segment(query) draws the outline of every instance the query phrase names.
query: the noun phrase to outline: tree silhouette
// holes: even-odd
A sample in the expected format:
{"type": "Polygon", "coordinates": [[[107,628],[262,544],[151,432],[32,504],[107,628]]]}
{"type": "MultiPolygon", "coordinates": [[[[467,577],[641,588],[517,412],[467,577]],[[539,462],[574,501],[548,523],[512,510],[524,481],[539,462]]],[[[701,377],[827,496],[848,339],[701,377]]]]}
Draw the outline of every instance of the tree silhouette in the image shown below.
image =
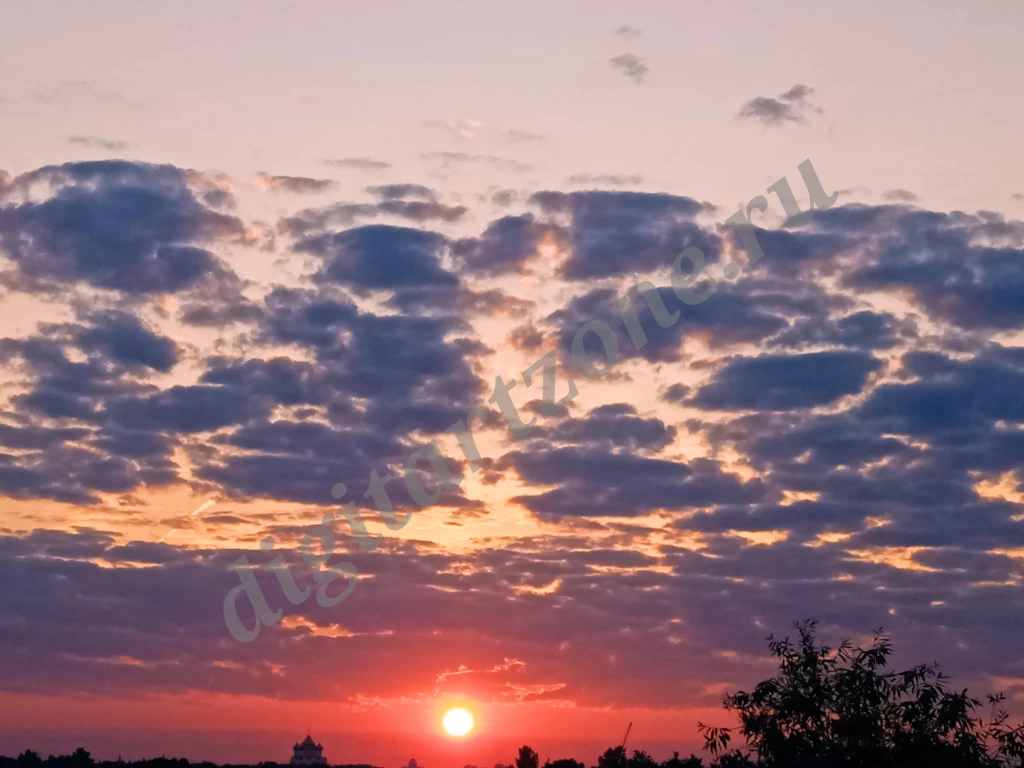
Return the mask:
{"type": "Polygon", "coordinates": [[[544,768],[586,768],[584,763],[575,760],[571,758],[564,758],[553,761],[545,761],[544,768]]]}
{"type": "Polygon", "coordinates": [[[17,757],[16,762],[18,768],[36,768],[42,764],[42,760],[38,754],[32,750],[25,750],[25,751],[17,757]]]}
{"type": "Polygon", "coordinates": [[[652,758],[649,754],[642,750],[634,750],[633,755],[627,760],[627,768],[660,768],[659,763],[652,758]]]}
{"type": "Polygon", "coordinates": [[[689,758],[681,759],[678,752],[674,752],[672,758],[662,763],[662,768],[702,768],[703,762],[701,758],[691,755],[689,758]]]}
{"type": "Polygon", "coordinates": [[[988,768],[995,766],[1016,766],[1024,756],[1024,726],[1009,727],[1006,713],[995,709],[1003,697],[988,697],[994,711],[989,723],[974,715],[981,703],[964,692],[948,692],[945,678],[934,665],[920,665],[898,673],[884,670],[893,647],[880,629],[869,646],[861,649],[845,641],[836,649],[818,643],[816,621],[798,623],[799,640],[769,638],[769,650],[779,661],[779,676],[761,682],[749,693],[742,691],[724,697],[724,708],[738,715],[749,755],[728,751],[732,730],[699,724],[707,749],[719,757],[720,768],[737,764],[793,768],[822,768],[841,765],[855,768],[988,768]]]}
{"type": "Polygon", "coordinates": [[[624,747],[620,746],[607,749],[604,754],[598,757],[597,768],[627,768],[628,761],[624,747]]]}
{"type": "Polygon", "coordinates": [[[515,763],[515,768],[538,768],[539,764],[539,754],[528,746],[524,745],[519,750],[515,763]]]}

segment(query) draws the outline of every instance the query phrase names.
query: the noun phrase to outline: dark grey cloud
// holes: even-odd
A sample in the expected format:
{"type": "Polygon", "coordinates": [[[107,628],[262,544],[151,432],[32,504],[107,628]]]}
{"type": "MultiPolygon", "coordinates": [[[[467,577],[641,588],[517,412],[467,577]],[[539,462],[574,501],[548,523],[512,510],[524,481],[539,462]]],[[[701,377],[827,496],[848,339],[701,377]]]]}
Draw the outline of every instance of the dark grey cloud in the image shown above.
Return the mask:
{"type": "Polygon", "coordinates": [[[642,83],[648,72],[649,68],[644,58],[631,53],[626,53],[613,57],[609,61],[610,66],[626,77],[637,83],[642,83]]]}
{"type": "Polygon", "coordinates": [[[99,501],[98,493],[126,493],[143,485],[160,486],[177,481],[177,468],[173,461],[174,440],[132,429],[96,429],[107,420],[102,405],[108,398],[133,396],[145,388],[125,375],[151,368],[168,368],[176,360],[173,344],[116,313],[90,317],[90,324],[48,327],[47,335],[21,340],[0,340],[0,360],[28,377],[21,383],[25,391],[10,399],[16,412],[0,412],[0,430],[0,444],[19,450],[15,453],[0,453],[0,494],[16,498],[47,498],[74,504],[92,504],[99,501]],[[73,344],[89,354],[84,362],[72,362],[64,350],[73,344]],[[52,419],[80,421],[78,426],[53,426],[52,419]],[[152,350],[138,345],[147,340],[155,342],[152,350]]]}
{"type": "Polygon", "coordinates": [[[172,293],[192,288],[204,280],[232,279],[230,268],[203,245],[210,242],[243,239],[246,230],[239,219],[216,212],[199,200],[189,186],[190,174],[173,166],[113,161],[98,161],[45,167],[18,177],[12,186],[48,185],[54,192],[42,202],[9,203],[0,208],[0,243],[15,269],[4,277],[8,286],[24,290],[45,290],[82,283],[128,294],[172,293]]]}
{"type": "Polygon", "coordinates": [[[539,240],[548,235],[557,240],[560,233],[557,228],[539,223],[529,214],[509,216],[493,220],[478,238],[462,238],[452,244],[452,252],[461,269],[470,274],[498,275],[513,272],[524,272],[526,261],[536,254],[539,240]]]}
{"type": "Polygon", "coordinates": [[[916,330],[912,321],[900,321],[891,314],[868,311],[861,311],[846,316],[835,318],[807,318],[796,322],[788,330],[771,340],[772,345],[784,347],[800,347],[826,345],[862,349],[891,349],[906,339],[916,337],[916,330]]]}
{"type": "Polygon", "coordinates": [[[499,289],[474,290],[464,284],[456,285],[441,284],[398,288],[387,301],[387,305],[408,314],[423,314],[446,317],[454,315],[468,316],[472,315],[522,317],[532,309],[534,302],[511,295],[499,289]]]}
{"type": "Polygon", "coordinates": [[[991,353],[979,355],[969,360],[961,361],[936,353],[912,352],[903,357],[904,372],[918,377],[914,382],[880,385],[857,412],[860,418],[885,425],[890,433],[914,435],[934,434],[939,432],[961,433],[965,430],[988,429],[998,422],[1019,423],[1024,419],[1024,364],[1017,353],[1007,359],[991,353]]]}
{"type": "Polygon", "coordinates": [[[930,317],[969,329],[1012,329],[1020,326],[1024,317],[1024,271],[1019,267],[1024,259],[1024,223],[1006,219],[997,213],[941,213],[896,206],[849,205],[825,211],[815,210],[788,225],[789,238],[795,244],[818,241],[825,247],[817,248],[810,258],[816,270],[839,271],[843,286],[858,290],[907,292],[930,317]],[[842,253],[829,253],[828,238],[845,243],[842,253]]]}
{"type": "Polygon", "coordinates": [[[586,446],[547,447],[533,444],[503,456],[498,468],[514,470],[521,480],[530,485],[556,486],[554,490],[514,497],[514,501],[542,518],[625,516],[645,515],[658,510],[678,510],[732,503],[749,503],[764,498],[765,490],[760,480],[744,483],[736,476],[720,472],[717,463],[701,460],[691,464],[586,446]]]}
{"type": "MultiPolygon", "coordinates": [[[[753,226],[753,232],[764,256],[763,260],[757,263],[757,268],[769,271],[774,274],[806,277],[813,270],[829,275],[834,271],[839,261],[856,243],[855,239],[838,232],[796,232],[785,229],[768,230],[753,226]]],[[[746,249],[735,228],[726,228],[725,235],[730,241],[733,247],[746,253],[746,249]]]]}
{"type": "Polygon", "coordinates": [[[337,203],[318,208],[307,208],[280,220],[277,227],[278,231],[292,237],[301,237],[339,227],[346,227],[364,220],[391,216],[418,223],[437,221],[448,223],[457,222],[467,214],[468,209],[461,205],[452,206],[438,202],[428,188],[419,185],[405,184],[393,184],[366,188],[379,199],[372,203],[337,203]]]}
{"type": "Polygon", "coordinates": [[[570,256],[561,267],[561,276],[573,280],[670,269],[677,255],[690,245],[700,247],[708,259],[716,258],[720,248],[719,237],[692,221],[706,206],[689,197],[652,193],[591,191],[571,192],[541,191],[531,196],[530,201],[548,215],[568,217],[570,256]]]}
{"type": "Polygon", "coordinates": [[[435,191],[423,185],[411,183],[394,183],[392,184],[369,186],[366,191],[382,200],[392,200],[415,199],[426,201],[432,201],[436,199],[435,191]]]}
{"type": "Polygon", "coordinates": [[[268,415],[272,404],[269,399],[249,398],[241,399],[227,387],[199,385],[172,386],[158,393],[114,398],[106,404],[106,415],[112,424],[124,428],[171,432],[188,434],[212,431],[231,425],[241,424],[252,419],[268,415]]]}
{"type": "Polygon", "coordinates": [[[767,127],[779,127],[787,123],[806,124],[809,114],[820,114],[824,111],[812,103],[811,99],[815,90],[807,85],[797,84],[776,97],[757,96],[743,104],[737,117],[742,120],[754,120],[767,127]]]}
{"type": "Polygon", "coordinates": [[[666,388],[660,395],[660,399],[665,402],[670,403],[681,404],[685,402],[689,396],[691,391],[690,387],[681,383],[675,383],[666,388]]]}
{"type": "Polygon", "coordinates": [[[406,286],[441,285],[456,285],[459,279],[441,266],[441,256],[447,240],[439,234],[416,229],[378,225],[369,225],[331,234],[312,236],[299,241],[295,247],[296,251],[317,256],[323,260],[323,266],[316,276],[321,281],[342,283],[361,290],[390,289],[406,286]]]}
{"type": "Polygon", "coordinates": [[[830,351],[788,356],[784,355],[764,355],[753,358],[740,358],[732,360],[695,394],[690,403],[702,408],[726,410],[787,410],[813,407],[830,403],[843,396],[861,392],[870,374],[881,368],[881,362],[871,354],[851,351],[830,351]]]}
{"type": "Polygon", "coordinates": [[[510,189],[498,189],[491,194],[490,201],[493,205],[504,208],[509,206],[519,200],[520,194],[518,191],[510,189]]]}
{"type": "MultiPolygon", "coordinates": [[[[787,327],[790,315],[798,317],[823,310],[816,302],[772,290],[723,284],[705,301],[697,307],[682,304],[671,288],[656,288],[667,312],[680,312],[679,318],[667,329],[657,322],[647,301],[641,297],[636,297],[637,320],[648,342],[638,350],[634,345],[623,317],[625,295],[613,289],[599,288],[577,297],[547,318],[546,323],[555,329],[562,358],[567,366],[572,366],[571,352],[573,339],[580,327],[594,319],[606,323],[617,338],[619,360],[637,358],[653,362],[680,361],[683,342],[689,335],[699,335],[714,348],[724,348],[738,344],[759,342],[775,335],[787,327]]],[[[603,360],[604,353],[600,342],[593,333],[583,338],[584,349],[592,359],[603,360]]]]}
{"type": "Polygon", "coordinates": [[[543,332],[538,329],[531,323],[515,327],[507,337],[507,341],[513,348],[523,350],[535,350],[540,349],[543,345],[545,337],[543,332]]]}
{"type": "Polygon", "coordinates": [[[550,430],[545,431],[543,435],[546,439],[562,443],[601,445],[644,452],[659,452],[673,442],[676,435],[676,429],[657,418],[643,418],[639,416],[635,407],[624,403],[599,406],[591,411],[586,418],[565,420],[550,430]]]}
{"type": "MultiPolygon", "coordinates": [[[[413,450],[412,434],[441,432],[466,415],[480,393],[480,385],[466,360],[472,349],[446,336],[460,325],[451,319],[396,315],[382,316],[360,313],[351,305],[309,292],[279,289],[268,298],[268,317],[264,333],[277,344],[293,344],[313,350],[317,360],[316,365],[289,360],[220,362],[204,375],[204,380],[224,387],[226,395],[240,402],[306,403],[325,407],[331,424],[280,419],[270,423],[265,417],[252,419],[242,428],[215,441],[236,450],[209,459],[199,474],[237,496],[257,496],[327,504],[330,487],[338,481],[364,488],[372,470],[386,474],[391,466],[398,466],[413,450]],[[356,397],[364,403],[358,411],[350,403],[356,397]]],[[[468,507],[468,503],[460,494],[448,494],[440,505],[468,507]]]]}
{"type": "Polygon", "coordinates": [[[86,317],[87,324],[75,327],[72,333],[76,345],[85,352],[99,351],[115,362],[128,366],[140,365],[162,372],[168,372],[177,362],[181,353],[178,346],[172,339],[163,336],[144,326],[136,316],[125,312],[112,311],[101,313],[95,313],[86,317]]]}

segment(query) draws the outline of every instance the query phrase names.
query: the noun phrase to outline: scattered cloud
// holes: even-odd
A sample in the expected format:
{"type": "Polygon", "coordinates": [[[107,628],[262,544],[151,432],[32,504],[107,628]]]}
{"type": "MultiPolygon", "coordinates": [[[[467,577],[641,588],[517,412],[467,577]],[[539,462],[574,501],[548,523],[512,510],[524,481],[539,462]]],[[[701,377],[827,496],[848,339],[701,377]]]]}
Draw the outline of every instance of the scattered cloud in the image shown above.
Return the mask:
{"type": "Polygon", "coordinates": [[[518,129],[507,129],[503,134],[506,140],[515,143],[534,143],[546,141],[547,137],[543,134],[538,133],[526,130],[518,129]]]}
{"type": "Polygon", "coordinates": [[[80,102],[101,102],[109,104],[118,104],[131,107],[140,107],[142,103],[122,93],[102,87],[90,81],[78,80],[60,81],[53,85],[37,89],[31,94],[31,98],[38,103],[50,105],[56,104],[80,102]]]}
{"type": "Polygon", "coordinates": [[[457,152],[430,152],[421,156],[426,160],[439,161],[444,166],[463,163],[488,165],[495,168],[520,172],[532,170],[531,165],[510,159],[492,155],[457,152]]]}
{"type": "Polygon", "coordinates": [[[351,158],[329,159],[324,159],[324,164],[334,167],[361,170],[376,171],[385,170],[391,167],[391,163],[374,159],[367,157],[349,157],[351,158]]]}
{"type": "Polygon", "coordinates": [[[135,145],[126,141],[116,140],[112,140],[97,136],[79,135],[73,135],[68,138],[68,143],[72,145],[82,146],[88,148],[119,152],[133,149],[135,145]]]}
{"type": "Polygon", "coordinates": [[[649,68],[644,58],[631,53],[625,53],[618,56],[611,58],[609,62],[611,67],[619,72],[624,76],[638,83],[642,83],[648,72],[649,68]]]}
{"type": "Polygon", "coordinates": [[[566,179],[566,183],[572,185],[591,185],[595,184],[613,186],[635,186],[643,183],[643,177],[639,175],[609,174],[590,174],[582,173],[572,175],[566,179]]]}
{"type": "Polygon", "coordinates": [[[899,202],[914,203],[920,200],[919,196],[908,190],[900,188],[895,188],[883,192],[881,196],[885,201],[899,202]]]}
{"type": "Polygon", "coordinates": [[[431,189],[420,184],[404,183],[396,183],[394,184],[367,186],[366,191],[382,200],[417,199],[427,201],[436,200],[436,193],[431,189]]]}
{"type": "Polygon", "coordinates": [[[280,175],[271,175],[261,172],[257,176],[256,183],[259,188],[270,191],[281,191],[302,194],[310,194],[322,192],[337,185],[333,180],[307,177],[280,175]]]}
{"type": "Polygon", "coordinates": [[[642,30],[634,26],[628,25],[622,25],[614,30],[614,35],[625,40],[631,40],[636,39],[642,36],[642,30]]]}
{"type": "Polygon", "coordinates": [[[429,120],[424,123],[425,126],[444,131],[456,138],[461,139],[471,139],[475,138],[484,126],[484,122],[474,119],[466,119],[457,119],[429,120]]]}
{"type": "Polygon", "coordinates": [[[740,119],[756,121],[767,127],[778,127],[787,123],[806,124],[808,114],[822,114],[824,110],[810,102],[815,90],[807,85],[797,84],[777,97],[757,96],[744,104],[737,116],[740,119]]]}

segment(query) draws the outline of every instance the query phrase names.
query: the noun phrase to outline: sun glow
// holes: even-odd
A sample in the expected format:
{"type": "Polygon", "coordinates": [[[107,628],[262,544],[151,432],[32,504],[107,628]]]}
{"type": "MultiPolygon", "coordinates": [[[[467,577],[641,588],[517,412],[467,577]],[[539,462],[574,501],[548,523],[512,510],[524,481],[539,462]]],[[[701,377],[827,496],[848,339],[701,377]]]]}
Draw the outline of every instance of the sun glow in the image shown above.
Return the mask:
{"type": "Polygon", "coordinates": [[[450,735],[459,737],[468,735],[472,731],[474,724],[473,714],[464,708],[453,708],[446,711],[442,719],[442,725],[446,733],[450,735]]]}

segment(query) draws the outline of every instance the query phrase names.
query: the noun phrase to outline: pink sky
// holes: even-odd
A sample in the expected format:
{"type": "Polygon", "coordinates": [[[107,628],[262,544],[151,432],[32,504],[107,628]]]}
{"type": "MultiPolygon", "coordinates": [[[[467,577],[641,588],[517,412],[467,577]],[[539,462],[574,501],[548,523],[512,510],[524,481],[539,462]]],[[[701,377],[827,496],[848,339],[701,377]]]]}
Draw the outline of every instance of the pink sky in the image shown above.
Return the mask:
{"type": "Polygon", "coordinates": [[[814,615],[828,640],[862,639],[884,624],[904,665],[936,659],[975,694],[1005,689],[1016,712],[1024,695],[1023,616],[1024,244],[1019,35],[1024,13],[1018,3],[768,4],[724,8],[665,2],[302,4],[181,2],[167,7],[100,1],[81,7],[39,2],[0,10],[7,40],[0,50],[0,298],[0,728],[0,754],[88,749],[100,757],[170,755],[227,762],[282,760],[310,728],[332,762],[443,768],[511,762],[519,745],[591,762],[633,722],[630,745],[662,757],[699,750],[696,720],[728,720],[719,698],[771,674],[764,639],[814,615]],[[354,592],[338,605],[290,604],[267,564],[282,553],[299,587],[317,587],[299,553],[304,534],[340,508],[330,491],[342,481],[380,547],[363,552],[339,514],[333,560],[359,570],[354,592]],[[245,555],[280,622],[240,644],[225,627],[223,604],[245,555]],[[466,478],[425,510],[413,504],[401,478],[409,453],[433,440],[466,478]],[[571,362],[574,333],[593,320],[612,328],[621,356],[610,375],[593,380],[571,362]],[[672,262],[685,247],[700,247],[717,290],[707,302],[687,306],[671,290],[672,262]],[[641,305],[648,345],[638,348],[619,315],[628,290],[648,280],[680,320],[665,328],[641,305]],[[809,198],[797,166],[809,158],[835,205],[791,221],[769,187],[785,176],[803,209],[809,198]],[[555,398],[579,389],[569,406],[542,413],[540,371],[528,388],[522,372],[550,351],[559,359],[555,398]],[[753,218],[764,255],[756,265],[725,219],[760,194],[769,208],[753,218]],[[477,405],[491,412],[473,431],[483,461],[473,474],[448,427],[477,405]],[[489,398],[500,375],[522,417],[538,419],[530,437],[510,435],[489,398]],[[408,524],[390,527],[363,498],[375,470],[408,524]],[[474,711],[478,727],[463,741],[442,734],[439,716],[456,703],[474,711]]]}

